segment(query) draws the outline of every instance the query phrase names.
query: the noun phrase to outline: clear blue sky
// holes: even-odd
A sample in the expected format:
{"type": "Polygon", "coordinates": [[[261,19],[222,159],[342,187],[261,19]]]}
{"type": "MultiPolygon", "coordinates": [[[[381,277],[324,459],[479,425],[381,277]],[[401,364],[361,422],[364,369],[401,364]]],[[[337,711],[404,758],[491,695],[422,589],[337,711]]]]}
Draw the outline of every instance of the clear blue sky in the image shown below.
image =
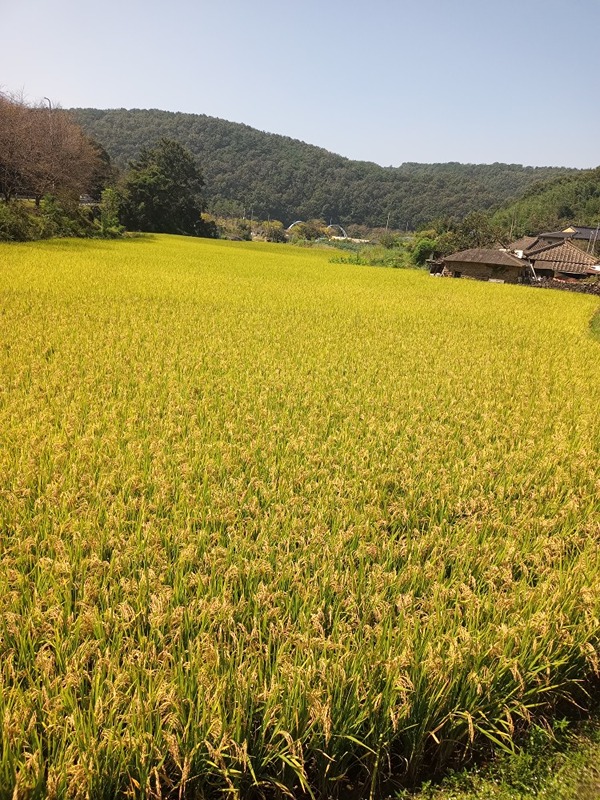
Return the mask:
{"type": "Polygon", "coordinates": [[[0,57],[0,87],[6,91],[23,91],[32,102],[46,96],[65,107],[152,108],[208,114],[299,139],[349,157],[395,166],[405,161],[490,163],[495,161],[533,165],[588,167],[600,165],[600,110],[598,87],[600,72],[600,0],[392,0],[306,0],[300,3],[271,0],[106,0],[0,0],[0,18],[4,34],[0,57]]]}

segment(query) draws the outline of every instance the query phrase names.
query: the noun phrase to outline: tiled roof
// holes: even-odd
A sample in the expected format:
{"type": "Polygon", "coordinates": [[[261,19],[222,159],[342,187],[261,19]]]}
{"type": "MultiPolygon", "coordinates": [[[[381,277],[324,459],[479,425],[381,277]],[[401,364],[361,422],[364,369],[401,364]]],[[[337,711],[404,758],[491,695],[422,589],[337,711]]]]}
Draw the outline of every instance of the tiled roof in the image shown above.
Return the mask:
{"type": "Polygon", "coordinates": [[[571,226],[563,231],[553,231],[541,233],[539,237],[556,240],[564,240],[573,239],[583,241],[596,240],[600,242],[600,232],[596,227],[578,226],[571,226]]]}
{"type": "Polygon", "coordinates": [[[547,250],[552,250],[558,247],[561,247],[564,243],[563,241],[553,242],[543,241],[538,238],[534,244],[526,251],[526,258],[535,258],[538,254],[547,250]]]}
{"type": "Polygon", "coordinates": [[[564,233],[573,231],[575,235],[574,238],[595,238],[598,234],[598,226],[584,226],[572,225],[563,231],[566,232],[564,233]]]}
{"type": "Polygon", "coordinates": [[[568,241],[556,244],[548,246],[534,252],[528,253],[528,257],[533,263],[534,267],[547,268],[552,269],[556,271],[574,274],[581,274],[586,273],[588,269],[598,263],[598,258],[584,252],[568,241]]]}
{"type": "Polygon", "coordinates": [[[520,259],[516,256],[498,249],[488,249],[474,248],[449,255],[444,258],[444,262],[476,263],[500,266],[522,267],[527,263],[522,259],[520,259]]]}
{"type": "Polygon", "coordinates": [[[519,239],[513,242],[508,245],[508,249],[513,252],[519,250],[525,252],[534,246],[538,241],[538,236],[524,236],[519,239]]]}
{"type": "Polygon", "coordinates": [[[543,232],[539,234],[540,239],[541,238],[557,240],[566,240],[573,237],[574,234],[570,232],[560,231],[549,231],[547,232],[543,232]]]}

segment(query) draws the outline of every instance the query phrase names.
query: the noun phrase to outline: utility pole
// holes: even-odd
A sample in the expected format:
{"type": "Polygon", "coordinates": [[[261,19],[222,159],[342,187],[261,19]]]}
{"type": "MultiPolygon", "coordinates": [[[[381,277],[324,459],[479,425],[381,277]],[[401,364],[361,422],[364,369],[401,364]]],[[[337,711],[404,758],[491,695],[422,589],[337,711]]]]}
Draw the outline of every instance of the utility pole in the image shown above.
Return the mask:
{"type": "Polygon", "coordinates": [[[52,193],[55,189],[55,177],[54,173],[55,169],[54,160],[55,162],[54,145],[52,103],[48,97],[42,98],[47,101],[48,105],[49,123],[49,136],[50,158],[50,169],[51,174],[50,176],[52,193]]]}

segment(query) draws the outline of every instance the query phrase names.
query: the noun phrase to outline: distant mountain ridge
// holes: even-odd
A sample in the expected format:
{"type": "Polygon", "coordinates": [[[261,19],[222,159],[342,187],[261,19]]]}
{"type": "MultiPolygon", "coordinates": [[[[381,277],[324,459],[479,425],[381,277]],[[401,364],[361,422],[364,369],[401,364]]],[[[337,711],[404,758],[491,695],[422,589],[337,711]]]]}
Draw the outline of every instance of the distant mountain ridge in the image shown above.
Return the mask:
{"type": "Polygon", "coordinates": [[[297,219],[323,218],[327,222],[412,229],[438,218],[460,219],[473,210],[491,210],[519,197],[538,182],[579,172],[575,169],[498,164],[482,165],[452,163],[438,164],[405,163],[398,167],[382,167],[371,162],[355,161],[288,137],[259,131],[246,125],[203,115],[155,110],[124,110],[72,109],[72,113],[87,133],[100,142],[118,165],[124,166],[138,155],[141,148],[154,145],[161,137],[175,139],[189,149],[200,161],[206,182],[205,195],[209,209],[217,213],[281,219],[286,225],[297,219]]]}

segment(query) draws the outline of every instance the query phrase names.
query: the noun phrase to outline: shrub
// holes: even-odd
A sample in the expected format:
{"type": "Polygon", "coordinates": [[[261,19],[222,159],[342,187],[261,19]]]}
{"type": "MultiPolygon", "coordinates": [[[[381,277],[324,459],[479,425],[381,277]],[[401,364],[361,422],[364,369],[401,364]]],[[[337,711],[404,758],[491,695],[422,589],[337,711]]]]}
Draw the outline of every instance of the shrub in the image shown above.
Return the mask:
{"type": "Polygon", "coordinates": [[[32,238],[32,227],[30,214],[28,214],[23,204],[16,202],[10,203],[0,202],[0,241],[25,241],[32,238]]]}

